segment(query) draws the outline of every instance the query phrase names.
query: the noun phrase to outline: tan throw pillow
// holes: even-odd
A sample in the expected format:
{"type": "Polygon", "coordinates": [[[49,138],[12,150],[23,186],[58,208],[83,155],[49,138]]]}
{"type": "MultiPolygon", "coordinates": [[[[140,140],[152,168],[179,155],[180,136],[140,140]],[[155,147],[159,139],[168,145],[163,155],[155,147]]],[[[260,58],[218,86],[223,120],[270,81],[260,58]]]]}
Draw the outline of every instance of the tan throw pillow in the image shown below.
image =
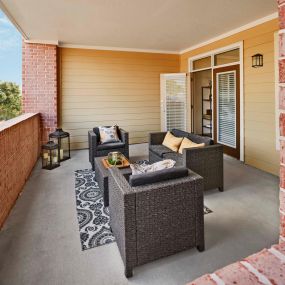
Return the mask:
{"type": "Polygon", "coordinates": [[[184,148],[189,148],[204,147],[205,145],[205,143],[201,143],[199,144],[195,143],[187,138],[185,137],[184,137],[179,149],[179,153],[182,154],[184,148]]]}
{"type": "Polygon", "coordinates": [[[181,137],[176,137],[173,135],[168,131],[166,135],[162,144],[170,149],[175,152],[177,152],[181,143],[183,139],[182,137],[180,138],[181,137]]]}

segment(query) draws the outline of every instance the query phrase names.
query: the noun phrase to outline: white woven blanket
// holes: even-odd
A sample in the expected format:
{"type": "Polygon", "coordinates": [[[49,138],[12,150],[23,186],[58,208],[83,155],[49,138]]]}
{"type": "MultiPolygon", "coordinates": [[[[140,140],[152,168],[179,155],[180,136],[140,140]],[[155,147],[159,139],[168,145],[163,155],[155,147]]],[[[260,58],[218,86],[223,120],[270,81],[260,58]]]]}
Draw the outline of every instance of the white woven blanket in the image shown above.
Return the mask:
{"type": "Polygon", "coordinates": [[[170,159],[166,159],[152,164],[131,164],[130,166],[132,170],[132,175],[134,175],[151,172],[157,171],[165,169],[174,167],[174,166],[176,162],[175,161],[170,159]]]}

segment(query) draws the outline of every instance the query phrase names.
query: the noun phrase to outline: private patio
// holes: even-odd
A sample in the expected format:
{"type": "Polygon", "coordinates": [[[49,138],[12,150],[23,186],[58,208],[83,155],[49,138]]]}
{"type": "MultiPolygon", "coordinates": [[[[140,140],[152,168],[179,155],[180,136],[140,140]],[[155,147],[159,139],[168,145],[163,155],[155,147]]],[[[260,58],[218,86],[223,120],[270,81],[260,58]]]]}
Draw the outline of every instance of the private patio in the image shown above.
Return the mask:
{"type": "MultiPolygon", "coordinates": [[[[74,170],[90,168],[87,150],[72,151],[72,158],[59,168],[49,172],[42,170],[40,162],[38,162],[1,232],[0,241],[1,284],[7,284],[11,285],[22,284],[88,284],[184,284],[204,274],[215,270],[278,242],[279,230],[278,191],[278,179],[274,176],[245,165],[232,158],[225,157],[225,192],[221,193],[215,190],[205,193],[205,203],[213,212],[205,216],[205,230],[206,252],[200,253],[195,248],[136,268],[133,277],[128,281],[124,276],[124,267],[116,243],[101,246],[82,251],[76,214],[74,185],[75,181],[74,170]]],[[[147,144],[131,145],[130,156],[132,160],[147,159],[147,144]]]]}
{"type": "MultiPolygon", "coordinates": [[[[285,235],[285,1],[241,0],[234,7],[226,0],[210,1],[206,4],[195,1],[181,1],[180,6],[174,1],[126,1],[113,3],[93,1],[81,5],[77,3],[53,0],[49,2],[0,0],[0,8],[23,36],[22,55],[22,115],[0,123],[0,285],[41,284],[45,285],[64,284],[176,284],[207,285],[249,284],[284,285],[285,235]],[[87,170],[87,183],[95,196],[100,193],[100,215],[91,196],[92,215],[106,218],[109,231],[95,246],[84,248],[84,236],[79,207],[85,200],[79,201],[78,174],[87,170]],[[134,168],[97,170],[96,160],[108,154],[109,150],[120,150],[138,169],[143,165],[146,169],[150,163],[173,160],[177,164],[168,172],[159,172],[141,179],[134,168]],[[56,128],[62,128],[70,134],[71,158],[61,162],[60,166],[50,171],[42,168],[42,159],[56,165],[61,158],[62,146],[55,146],[57,155],[44,155],[43,148],[56,128]],[[166,250],[149,260],[145,251],[168,242],[166,250]],[[108,143],[103,126],[112,126],[116,139],[108,143]],[[160,221],[149,228],[144,219],[160,221]],[[164,228],[171,229],[162,236],[155,236],[164,228]],[[104,205],[107,189],[111,205],[104,205]],[[174,136],[172,142],[166,142],[168,134],[174,136]],[[169,21],[176,14],[176,25],[169,21]],[[128,257],[131,261],[130,271],[127,270],[128,257]],[[82,19],[80,23],[74,23],[74,17],[82,19]],[[259,256],[246,258],[260,251],[259,256]],[[274,249],[262,250],[276,244],[274,249]],[[174,246],[185,241],[185,245],[174,246]],[[181,221],[177,213],[182,213],[181,221]],[[149,247],[144,240],[149,240],[149,247]]],[[[94,218],[91,226],[84,229],[95,232],[97,225],[94,218]]]]}

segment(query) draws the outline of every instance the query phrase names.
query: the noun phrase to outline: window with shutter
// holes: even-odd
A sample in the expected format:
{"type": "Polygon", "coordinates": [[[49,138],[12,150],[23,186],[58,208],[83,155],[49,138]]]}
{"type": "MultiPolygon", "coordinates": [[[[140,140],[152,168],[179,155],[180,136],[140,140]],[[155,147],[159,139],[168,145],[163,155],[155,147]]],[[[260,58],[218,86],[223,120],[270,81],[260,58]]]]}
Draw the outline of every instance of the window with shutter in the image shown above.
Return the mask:
{"type": "Polygon", "coordinates": [[[236,72],[234,71],[227,72],[217,73],[217,134],[218,142],[233,148],[236,148],[236,102],[236,72]]]}
{"type": "Polygon", "coordinates": [[[176,74],[174,75],[170,75],[166,77],[165,84],[165,124],[166,130],[170,130],[176,128],[182,130],[186,130],[186,74],[176,74]]]}

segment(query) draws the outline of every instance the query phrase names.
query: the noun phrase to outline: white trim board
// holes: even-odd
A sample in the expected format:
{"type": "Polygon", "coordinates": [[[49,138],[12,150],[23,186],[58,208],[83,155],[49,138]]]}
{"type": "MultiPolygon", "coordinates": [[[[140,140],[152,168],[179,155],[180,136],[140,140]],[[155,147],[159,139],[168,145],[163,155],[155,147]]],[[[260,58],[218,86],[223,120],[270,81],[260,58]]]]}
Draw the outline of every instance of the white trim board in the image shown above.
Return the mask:
{"type": "Polygon", "coordinates": [[[33,44],[46,44],[59,46],[57,45],[59,44],[58,41],[48,40],[26,40],[23,42],[33,44]]]}
{"type": "Polygon", "coordinates": [[[65,44],[59,44],[59,47],[63,48],[67,48],[86,49],[100,50],[113,51],[120,51],[133,52],[152,53],[171,54],[175,54],[179,55],[180,53],[177,51],[158,50],[152,49],[140,49],[134,48],[116,47],[98,46],[89,46],[83,45],[65,44]]]}

